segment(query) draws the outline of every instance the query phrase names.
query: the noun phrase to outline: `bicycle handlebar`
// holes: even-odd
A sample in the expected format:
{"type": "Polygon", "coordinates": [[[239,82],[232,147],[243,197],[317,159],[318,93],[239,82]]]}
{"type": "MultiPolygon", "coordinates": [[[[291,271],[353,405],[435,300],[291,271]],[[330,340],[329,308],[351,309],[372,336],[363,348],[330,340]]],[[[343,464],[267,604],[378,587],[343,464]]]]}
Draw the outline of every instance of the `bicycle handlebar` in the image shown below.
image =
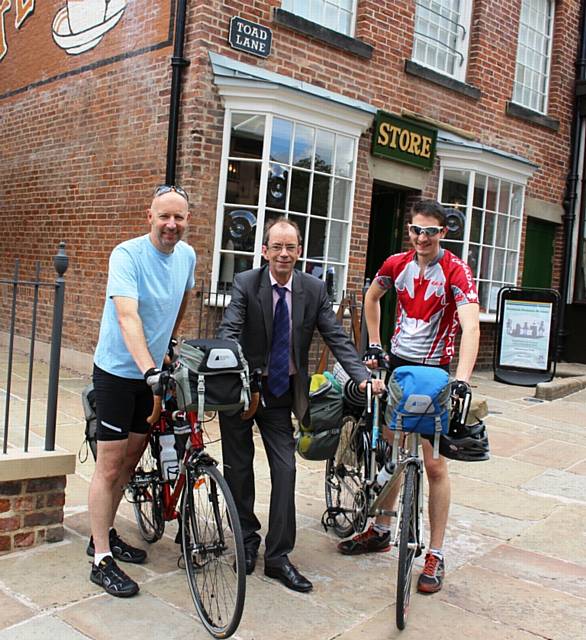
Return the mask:
{"type": "Polygon", "coordinates": [[[161,387],[161,393],[156,395],[153,389],[154,400],[153,405],[153,411],[146,421],[151,426],[155,424],[159,420],[163,407],[163,401],[168,385],[171,374],[168,369],[164,369],[160,374],[159,383],[161,387]]]}

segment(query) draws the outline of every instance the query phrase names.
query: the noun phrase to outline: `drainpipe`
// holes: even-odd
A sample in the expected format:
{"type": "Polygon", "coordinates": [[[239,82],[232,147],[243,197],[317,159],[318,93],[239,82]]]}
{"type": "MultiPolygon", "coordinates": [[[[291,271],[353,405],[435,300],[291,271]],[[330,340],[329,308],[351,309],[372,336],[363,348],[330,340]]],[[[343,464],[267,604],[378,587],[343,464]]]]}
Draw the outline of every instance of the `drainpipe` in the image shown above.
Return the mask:
{"type": "Polygon", "coordinates": [[[187,6],[187,0],[178,0],[177,9],[175,19],[174,50],[171,60],[172,74],[171,94],[168,135],[166,176],[165,183],[169,185],[174,185],[176,178],[176,165],[179,118],[182,73],[182,69],[191,63],[183,57],[185,34],[185,26],[187,6]]]}
{"type": "MultiPolygon", "coordinates": [[[[564,234],[564,259],[560,285],[560,306],[558,320],[558,333],[557,360],[560,361],[564,352],[565,342],[568,332],[565,325],[570,276],[572,261],[573,230],[576,219],[576,207],[578,199],[578,190],[581,179],[579,170],[580,162],[580,155],[585,152],[581,147],[581,132],[584,125],[586,112],[586,7],[582,2],[581,35],[579,57],[577,63],[574,116],[572,125],[571,146],[571,165],[566,184],[566,191],[563,203],[564,213],[562,217],[564,234]]],[[[581,204],[581,211],[584,211],[584,203],[582,199],[581,204]]]]}

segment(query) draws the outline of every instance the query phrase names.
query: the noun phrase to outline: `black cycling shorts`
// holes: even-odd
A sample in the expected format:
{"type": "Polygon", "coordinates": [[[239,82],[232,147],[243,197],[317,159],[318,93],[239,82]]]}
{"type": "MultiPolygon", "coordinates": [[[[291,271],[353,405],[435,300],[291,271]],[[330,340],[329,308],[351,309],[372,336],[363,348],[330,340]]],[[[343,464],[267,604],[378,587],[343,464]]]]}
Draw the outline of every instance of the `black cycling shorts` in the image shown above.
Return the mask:
{"type": "Polygon", "coordinates": [[[146,420],[151,415],[153,407],[153,392],[143,379],[128,379],[113,375],[94,365],[93,374],[96,403],[97,427],[97,439],[102,441],[123,440],[127,439],[129,433],[146,434],[149,426],[146,420]]]}

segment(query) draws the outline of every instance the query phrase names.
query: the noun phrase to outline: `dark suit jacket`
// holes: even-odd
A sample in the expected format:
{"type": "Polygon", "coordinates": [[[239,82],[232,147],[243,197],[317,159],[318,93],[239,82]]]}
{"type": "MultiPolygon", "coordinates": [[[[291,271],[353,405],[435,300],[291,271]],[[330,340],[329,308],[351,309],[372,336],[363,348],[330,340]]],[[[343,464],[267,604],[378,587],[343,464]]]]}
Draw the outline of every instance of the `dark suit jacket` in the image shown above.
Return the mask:
{"type": "MultiPolygon", "coordinates": [[[[362,363],[353,345],[336,318],[327,295],[325,283],[314,276],[295,270],[292,283],[292,337],[293,357],[298,372],[294,377],[293,410],[298,419],[303,421],[309,406],[308,399],[309,382],[308,361],[311,340],[316,327],[334,355],[353,380],[358,383],[370,377],[369,371],[362,363]]],[[[237,273],[234,280],[231,300],[218,330],[218,337],[239,340],[251,370],[258,368],[267,371],[272,337],[273,313],[273,299],[268,266],[237,273]]]]}

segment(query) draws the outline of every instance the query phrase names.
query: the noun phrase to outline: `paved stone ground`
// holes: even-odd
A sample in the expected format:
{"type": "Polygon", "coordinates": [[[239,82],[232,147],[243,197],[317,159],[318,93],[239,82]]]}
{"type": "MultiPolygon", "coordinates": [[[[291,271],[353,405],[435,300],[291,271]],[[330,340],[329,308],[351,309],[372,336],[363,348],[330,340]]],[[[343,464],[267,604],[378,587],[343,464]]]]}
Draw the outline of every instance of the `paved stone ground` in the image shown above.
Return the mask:
{"type": "MultiPolygon", "coordinates": [[[[533,389],[496,384],[487,373],[474,376],[475,392],[487,397],[490,413],[487,421],[493,456],[488,463],[451,463],[453,502],[445,545],[447,576],[443,591],[431,597],[414,594],[407,629],[400,633],[394,626],[396,551],[359,558],[344,557],[335,552],[336,536],[324,532],[319,523],[323,509],[323,463],[298,462],[297,508],[299,531],[292,559],[315,584],[314,592],[307,595],[294,593],[264,576],[261,559],[254,574],[248,578],[244,616],[235,637],[248,640],[272,640],[285,637],[312,640],[405,639],[425,637],[430,640],[533,640],[540,638],[563,640],[586,637],[586,390],[552,402],[535,401],[533,389]]],[[[142,585],[140,595],[130,601],[110,598],[88,580],[90,567],[84,551],[88,533],[87,492],[94,465],[86,460],[68,480],[64,542],[0,557],[0,640],[80,640],[209,638],[195,614],[183,571],[176,566],[175,526],[168,526],[164,539],[149,548],[149,562],[143,566],[128,566],[128,572],[142,585]]],[[[77,452],[84,429],[79,394],[87,380],[63,371],[60,386],[57,446],[77,452]]],[[[16,445],[23,441],[18,428],[24,414],[24,393],[27,363],[16,362],[10,438],[16,445]]],[[[267,522],[269,475],[262,445],[257,435],[257,504],[260,521],[267,522]]],[[[46,368],[39,364],[33,390],[32,425],[45,424],[46,368]]],[[[128,503],[122,506],[116,526],[129,541],[141,545],[128,503]]],[[[32,446],[42,446],[43,428],[33,427],[32,446]]],[[[4,415],[5,394],[0,391],[0,416],[4,415]]],[[[212,423],[210,437],[217,438],[217,427],[212,423]]],[[[218,443],[209,448],[218,455],[218,443]]]]}

